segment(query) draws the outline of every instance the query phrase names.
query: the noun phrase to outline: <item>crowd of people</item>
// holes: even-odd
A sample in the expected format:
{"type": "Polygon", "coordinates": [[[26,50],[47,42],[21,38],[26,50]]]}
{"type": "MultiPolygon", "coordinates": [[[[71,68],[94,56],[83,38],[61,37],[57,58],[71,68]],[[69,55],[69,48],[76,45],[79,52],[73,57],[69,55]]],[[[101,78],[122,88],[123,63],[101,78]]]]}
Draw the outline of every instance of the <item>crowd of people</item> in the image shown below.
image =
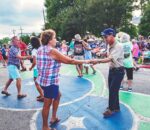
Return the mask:
{"type": "Polygon", "coordinates": [[[83,71],[84,67],[87,75],[89,72],[89,66],[93,72],[92,74],[96,74],[95,64],[104,63],[109,63],[108,85],[109,95],[108,107],[106,109],[103,113],[104,117],[108,117],[117,112],[120,111],[119,100],[119,89],[123,89],[124,83],[124,76],[126,72],[127,77],[128,91],[132,92],[133,68],[138,71],[138,65],[137,65],[139,58],[143,56],[142,52],[149,48],[149,43],[145,44],[145,42],[141,36],[139,40],[133,39],[131,40],[130,36],[123,32],[116,34],[115,29],[109,28],[101,32],[102,40],[92,36],[86,36],[83,38],[77,33],[71,41],[69,46],[65,40],[63,40],[60,42],[56,40],[56,33],[53,29],[46,30],[41,33],[40,37],[32,36],[28,47],[23,41],[16,36],[13,37],[11,41],[11,46],[8,50],[5,44],[1,50],[0,58],[4,60],[3,65],[7,66],[9,77],[7,82],[1,93],[7,96],[12,95],[8,92],[8,88],[14,79],[16,82],[16,86],[18,91],[17,95],[18,99],[26,97],[28,95],[21,93],[21,78],[19,70],[24,71],[28,70],[24,64],[24,60],[29,59],[31,62],[30,71],[33,71],[33,77],[36,88],[39,94],[36,101],[40,101],[44,102],[42,113],[43,121],[43,130],[52,130],[48,124],[48,117],[50,108],[52,105],[52,114],[50,124],[56,123],[61,120],[57,117],[57,109],[58,109],[61,96],[61,92],[59,90],[59,74],[61,63],[68,64],[72,64],[76,65],[76,69],[78,73],[78,77],[81,78],[83,75],[83,71]]]}

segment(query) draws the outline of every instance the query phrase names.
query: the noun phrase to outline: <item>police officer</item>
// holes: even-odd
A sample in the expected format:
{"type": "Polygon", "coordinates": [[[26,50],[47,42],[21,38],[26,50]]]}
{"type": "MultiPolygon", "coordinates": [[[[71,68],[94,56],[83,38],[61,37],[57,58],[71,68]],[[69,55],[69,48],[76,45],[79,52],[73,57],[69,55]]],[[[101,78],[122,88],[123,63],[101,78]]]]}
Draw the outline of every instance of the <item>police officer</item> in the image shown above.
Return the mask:
{"type": "Polygon", "coordinates": [[[98,59],[96,63],[105,63],[110,62],[109,69],[108,81],[109,97],[109,104],[105,112],[103,113],[104,117],[108,117],[112,115],[114,113],[120,111],[119,100],[119,92],[120,86],[124,76],[123,59],[124,59],[123,46],[115,40],[115,33],[114,29],[110,28],[109,28],[107,29],[106,29],[102,32],[101,33],[105,41],[109,46],[109,53],[107,58],[103,59],[98,59]]]}

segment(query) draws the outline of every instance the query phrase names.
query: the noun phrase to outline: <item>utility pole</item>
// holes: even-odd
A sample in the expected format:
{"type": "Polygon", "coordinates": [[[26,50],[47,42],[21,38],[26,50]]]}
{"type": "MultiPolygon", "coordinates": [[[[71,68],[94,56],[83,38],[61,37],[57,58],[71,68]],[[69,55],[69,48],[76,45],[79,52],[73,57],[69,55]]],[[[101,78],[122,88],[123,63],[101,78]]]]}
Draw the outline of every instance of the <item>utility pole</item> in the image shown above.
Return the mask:
{"type": "Polygon", "coordinates": [[[23,31],[22,27],[20,25],[21,36],[22,38],[23,31]]]}
{"type": "Polygon", "coordinates": [[[45,12],[43,8],[43,14],[44,24],[44,28],[45,30],[46,21],[45,16],[45,12]]]}
{"type": "Polygon", "coordinates": [[[16,30],[14,28],[12,31],[14,36],[15,36],[15,34],[16,30]]]}

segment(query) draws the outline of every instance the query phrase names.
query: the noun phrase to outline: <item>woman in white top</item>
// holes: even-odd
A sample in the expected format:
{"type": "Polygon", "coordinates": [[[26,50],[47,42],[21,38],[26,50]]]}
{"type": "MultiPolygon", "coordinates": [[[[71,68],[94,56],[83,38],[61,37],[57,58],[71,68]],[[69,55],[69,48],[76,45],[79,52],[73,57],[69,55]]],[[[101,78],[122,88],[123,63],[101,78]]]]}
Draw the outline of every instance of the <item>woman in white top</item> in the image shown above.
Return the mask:
{"type": "Polygon", "coordinates": [[[40,42],[38,38],[37,37],[33,37],[31,38],[32,52],[32,57],[33,59],[31,67],[29,68],[30,72],[33,68],[33,74],[35,85],[40,95],[37,97],[37,101],[42,101],[43,102],[44,101],[44,97],[42,88],[40,86],[36,81],[36,80],[38,76],[38,72],[36,63],[37,55],[37,51],[40,46],[40,42]]]}

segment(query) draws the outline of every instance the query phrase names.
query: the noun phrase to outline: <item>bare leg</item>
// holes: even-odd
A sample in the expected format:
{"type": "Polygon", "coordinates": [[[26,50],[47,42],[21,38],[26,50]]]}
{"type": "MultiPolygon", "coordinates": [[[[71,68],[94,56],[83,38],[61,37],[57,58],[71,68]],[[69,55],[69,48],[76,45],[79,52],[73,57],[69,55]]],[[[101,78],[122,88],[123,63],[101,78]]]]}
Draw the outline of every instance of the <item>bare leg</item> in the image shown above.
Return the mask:
{"type": "Polygon", "coordinates": [[[138,66],[135,60],[133,58],[133,63],[135,68],[138,68],[138,66]]]}
{"type": "Polygon", "coordinates": [[[89,67],[85,66],[86,74],[88,74],[88,68],[89,67]]]}
{"type": "Polygon", "coordinates": [[[9,79],[6,83],[5,87],[4,87],[3,91],[7,92],[7,90],[9,86],[13,80],[14,79],[9,79]]]}
{"type": "Polygon", "coordinates": [[[52,116],[51,120],[52,122],[56,120],[57,118],[56,114],[57,116],[57,111],[59,104],[61,95],[60,91],[59,94],[56,100],[53,101],[53,107],[52,112],[52,116]]]}
{"type": "Polygon", "coordinates": [[[17,78],[19,79],[16,79],[16,83],[18,94],[19,95],[21,95],[21,78],[17,78]]]}
{"type": "Polygon", "coordinates": [[[42,88],[40,86],[36,81],[36,78],[34,78],[35,85],[41,97],[44,97],[42,88]]]}
{"type": "Polygon", "coordinates": [[[27,70],[26,69],[26,67],[24,65],[24,61],[22,60],[20,60],[20,63],[23,71],[27,70]]]}
{"type": "Polygon", "coordinates": [[[83,65],[79,65],[80,71],[81,71],[81,75],[83,75],[83,65]]]}
{"type": "Polygon", "coordinates": [[[144,56],[141,56],[142,62],[141,64],[144,64],[144,56]]]}
{"type": "Polygon", "coordinates": [[[94,75],[96,73],[96,71],[93,65],[90,65],[91,69],[92,67],[93,73],[94,75]]]}
{"type": "Polygon", "coordinates": [[[3,59],[3,66],[6,66],[7,64],[6,60],[3,59]]]}
{"type": "Polygon", "coordinates": [[[18,93],[18,96],[16,97],[20,98],[18,99],[23,98],[27,96],[26,94],[22,94],[21,91],[21,78],[17,78],[16,80],[16,84],[18,93]]]}
{"type": "Polygon", "coordinates": [[[132,80],[128,80],[128,88],[132,88],[132,80]]]}
{"type": "Polygon", "coordinates": [[[49,126],[48,125],[48,119],[50,107],[52,103],[52,99],[44,98],[44,103],[42,111],[43,125],[43,126],[42,130],[50,130],[49,126]]]}
{"type": "Polygon", "coordinates": [[[82,76],[81,69],[80,71],[79,65],[76,65],[76,68],[78,72],[79,76],[82,76]]]}

